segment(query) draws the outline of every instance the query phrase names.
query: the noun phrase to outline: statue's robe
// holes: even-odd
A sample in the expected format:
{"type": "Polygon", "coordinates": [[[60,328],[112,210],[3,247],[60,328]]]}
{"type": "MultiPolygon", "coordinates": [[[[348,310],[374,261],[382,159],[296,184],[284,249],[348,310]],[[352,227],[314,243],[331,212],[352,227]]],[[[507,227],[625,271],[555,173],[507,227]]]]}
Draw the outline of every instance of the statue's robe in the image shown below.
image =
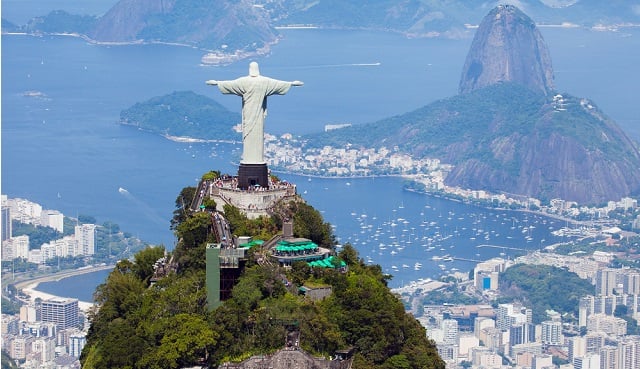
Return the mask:
{"type": "Polygon", "coordinates": [[[292,86],[291,82],[281,81],[259,75],[257,76],[246,76],[230,81],[218,81],[217,85],[220,91],[224,94],[234,94],[242,97],[242,121],[243,151],[241,163],[248,164],[262,164],[266,163],[264,157],[264,122],[267,112],[267,97],[274,94],[283,95],[287,93],[292,86]]]}

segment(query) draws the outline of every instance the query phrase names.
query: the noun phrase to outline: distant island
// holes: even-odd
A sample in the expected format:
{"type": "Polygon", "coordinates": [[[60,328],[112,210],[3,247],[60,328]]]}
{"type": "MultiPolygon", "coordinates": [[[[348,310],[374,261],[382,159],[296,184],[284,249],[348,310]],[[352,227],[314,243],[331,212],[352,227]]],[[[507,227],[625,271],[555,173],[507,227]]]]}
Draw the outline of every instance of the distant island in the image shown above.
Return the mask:
{"type": "Polygon", "coordinates": [[[180,91],[166,95],[152,98],[144,102],[138,103],[121,112],[119,123],[123,125],[132,126],[145,131],[161,134],[165,137],[175,141],[219,141],[234,142],[242,140],[240,134],[232,129],[241,122],[241,114],[232,112],[225,108],[214,100],[190,91],[180,91]]]}

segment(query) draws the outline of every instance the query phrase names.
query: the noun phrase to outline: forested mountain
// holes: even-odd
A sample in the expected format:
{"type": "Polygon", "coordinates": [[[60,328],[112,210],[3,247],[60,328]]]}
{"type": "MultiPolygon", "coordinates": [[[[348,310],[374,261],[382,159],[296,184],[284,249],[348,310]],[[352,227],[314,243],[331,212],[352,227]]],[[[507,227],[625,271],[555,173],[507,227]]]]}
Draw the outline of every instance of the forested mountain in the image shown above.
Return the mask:
{"type": "Polygon", "coordinates": [[[593,295],[595,291],[594,287],[589,281],[579,278],[576,274],[555,266],[520,264],[508,268],[505,272],[500,274],[500,293],[502,302],[519,301],[533,310],[533,323],[538,324],[548,319],[545,312],[550,309],[563,314],[568,314],[577,319],[580,298],[587,295],[593,295]]]}
{"type": "Polygon", "coordinates": [[[591,101],[564,94],[559,101],[516,84],[501,83],[474,92],[441,100],[411,112],[372,123],[352,126],[347,128],[305,136],[307,145],[317,147],[327,145],[335,147],[394,147],[415,157],[433,157],[456,166],[444,181],[448,185],[528,196],[546,200],[557,197],[582,203],[599,203],[636,193],[640,190],[640,153],[635,143],[591,101]]]}
{"type": "MultiPolygon", "coordinates": [[[[310,354],[327,358],[342,349],[356,349],[352,368],[390,369],[401,368],[444,369],[444,363],[439,357],[434,343],[427,338],[425,330],[415,318],[405,312],[403,304],[387,287],[388,275],[383,274],[380,266],[367,266],[352,246],[346,245],[335,257],[348,265],[348,272],[327,268],[313,268],[303,262],[294,263],[291,269],[280,268],[276,263],[256,263],[259,257],[268,257],[268,251],[259,247],[250,251],[251,259],[232,291],[232,297],[213,311],[208,310],[205,283],[205,245],[213,241],[211,215],[206,212],[185,213],[182,203],[190,203],[197,189],[187,186],[178,196],[172,224],[179,241],[175,249],[167,256],[173,271],[151,282],[155,263],[166,254],[164,248],[149,248],[136,254],[134,260],[121,260],[104,283],[97,288],[95,298],[100,307],[90,315],[91,325],[81,360],[83,368],[175,368],[199,365],[213,368],[223,362],[240,361],[252,355],[272,353],[283,348],[288,326],[296,326],[300,333],[300,347],[310,354]],[[323,300],[315,301],[298,294],[299,287],[305,284],[331,286],[332,294],[323,300]]],[[[325,245],[333,239],[330,225],[322,220],[320,213],[301,201],[286,204],[277,213],[294,219],[296,236],[306,236],[319,245],[325,245]]],[[[225,214],[235,235],[258,235],[266,239],[278,232],[282,219],[275,217],[249,220],[235,208],[225,205],[225,214]]]]}

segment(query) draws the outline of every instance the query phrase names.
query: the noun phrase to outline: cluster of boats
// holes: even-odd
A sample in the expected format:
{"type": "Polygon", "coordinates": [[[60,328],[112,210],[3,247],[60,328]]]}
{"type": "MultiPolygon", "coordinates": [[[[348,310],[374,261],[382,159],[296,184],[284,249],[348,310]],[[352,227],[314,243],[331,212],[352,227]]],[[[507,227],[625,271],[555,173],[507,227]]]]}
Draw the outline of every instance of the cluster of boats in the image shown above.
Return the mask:
{"type": "Polygon", "coordinates": [[[416,280],[423,277],[438,277],[444,273],[457,271],[459,267],[470,268],[474,267],[468,262],[476,262],[498,256],[518,255],[544,247],[547,239],[555,243],[554,237],[551,233],[556,227],[555,220],[533,214],[489,210],[479,212],[474,208],[474,212],[457,214],[452,210],[442,212],[428,204],[416,209],[416,203],[406,207],[402,205],[390,210],[386,216],[369,215],[365,212],[351,212],[352,225],[347,226],[350,234],[340,240],[344,243],[348,242],[357,248],[367,263],[381,265],[384,271],[395,276],[416,280]]]}

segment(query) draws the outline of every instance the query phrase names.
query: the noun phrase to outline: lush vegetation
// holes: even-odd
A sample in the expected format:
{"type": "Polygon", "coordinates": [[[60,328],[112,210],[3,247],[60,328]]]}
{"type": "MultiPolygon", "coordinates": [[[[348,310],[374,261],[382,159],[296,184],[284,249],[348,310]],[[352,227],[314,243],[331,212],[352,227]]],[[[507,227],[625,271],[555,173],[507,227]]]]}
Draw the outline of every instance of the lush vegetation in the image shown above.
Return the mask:
{"type": "Polygon", "coordinates": [[[231,112],[212,99],[189,91],[183,91],[152,98],[144,102],[136,104],[120,113],[120,123],[137,127],[144,130],[166,135],[211,140],[225,140],[236,141],[241,139],[240,135],[231,128],[241,122],[240,114],[231,112]]]}
{"type": "Polygon", "coordinates": [[[501,297],[498,302],[503,303],[514,301],[519,301],[533,310],[533,321],[537,324],[547,319],[545,310],[554,310],[563,314],[568,318],[578,316],[579,299],[586,295],[593,295],[595,291],[594,287],[589,281],[581,279],[575,274],[564,269],[545,265],[518,264],[507,269],[504,273],[500,274],[499,284],[501,297]]]}
{"type": "MultiPolygon", "coordinates": [[[[189,187],[182,190],[177,198],[172,227],[180,241],[171,255],[178,272],[168,274],[151,285],[154,262],[165,253],[163,248],[148,248],[137,253],[133,261],[121,260],[103,284],[97,288],[96,300],[102,307],[90,315],[91,325],[86,346],[81,357],[83,368],[174,368],[196,365],[217,366],[220,362],[241,360],[253,354],[270,353],[282,348],[287,331],[300,330],[301,347],[310,353],[327,357],[339,349],[355,347],[354,368],[444,368],[434,344],[426,338],[426,331],[416,320],[406,313],[402,304],[387,286],[388,275],[383,274],[380,266],[367,266],[351,245],[346,245],[336,257],[348,264],[348,272],[330,269],[312,269],[305,263],[296,263],[289,270],[270,264],[260,265],[250,261],[232,292],[232,297],[215,310],[209,311],[206,305],[204,251],[206,243],[213,241],[210,229],[210,217],[206,212],[188,213],[181,204],[190,202],[195,190],[189,187]],[[332,295],[320,302],[298,295],[298,287],[304,283],[332,286],[332,295]]],[[[333,248],[331,229],[315,209],[299,201],[283,205],[276,216],[249,220],[232,207],[224,208],[234,234],[270,236],[276,232],[284,217],[294,217],[296,236],[308,237],[319,244],[333,248]]],[[[251,253],[269,253],[258,248],[251,253]]]]}
{"type": "Polygon", "coordinates": [[[517,84],[506,83],[487,87],[471,93],[440,100],[411,112],[363,125],[356,125],[338,130],[308,135],[311,147],[322,147],[326,145],[342,147],[348,143],[358,146],[371,147],[385,146],[390,147],[397,146],[401,151],[423,156],[439,157],[446,153],[447,147],[457,142],[464,142],[472,138],[478,144],[473,147],[458,147],[464,152],[477,152],[477,156],[488,155],[488,144],[495,138],[513,134],[524,135],[532,131],[533,124],[541,114],[540,110],[546,101],[545,97],[517,84]]]}

